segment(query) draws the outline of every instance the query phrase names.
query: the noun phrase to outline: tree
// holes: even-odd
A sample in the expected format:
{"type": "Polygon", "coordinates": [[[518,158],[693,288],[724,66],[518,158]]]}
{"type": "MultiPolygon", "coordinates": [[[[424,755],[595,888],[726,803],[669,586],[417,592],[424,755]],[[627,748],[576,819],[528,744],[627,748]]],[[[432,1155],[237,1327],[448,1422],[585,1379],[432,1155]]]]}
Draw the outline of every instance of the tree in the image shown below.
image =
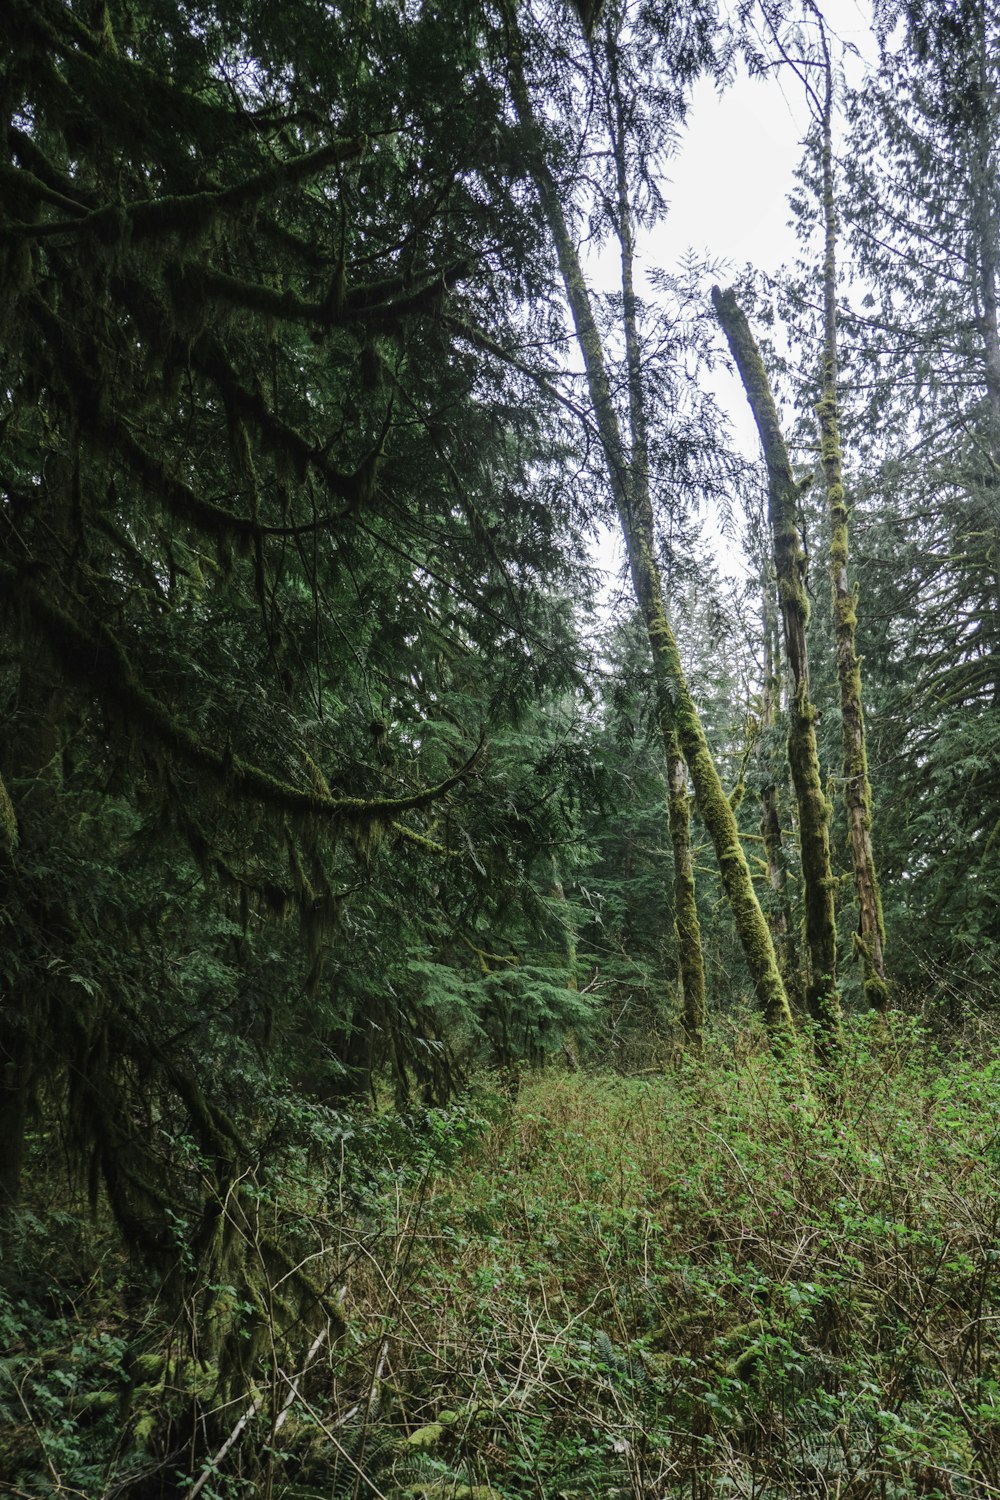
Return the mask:
{"type": "Polygon", "coordinates": [[[476,5],[412,16],[392,5],[192,7],[180,0],[85,6],[13,0],[3,80],[5,110],[0,574],[3,602],[0,899],[3,927],[0,1101],[5,1206],[19,1195],[29,1122],[49,1163],[56,1119],[73,1169],[107,1200],[125,1242],[157,1268],[209,1354],[222,1338],[218,1288],[233,1285],[251,1308],[251,1337],[228,1336],[224,1359],[245,1375],[270,1329],[312,1314],[343,1322],[335,1300],[312,1273],[304,1223],[265,1232],[252,1189],[339,1093],[380,1063],[435,1098],[449,1085],[449,1039],[486,1009],[489,989],[477,979],[442,992],[434,956],[498,922],[502,903],[538,904],[529,874],[543,825],[522,812],[486,741],[540,695],[577,683],[577,651],[565,594],[581,571],[562,560],[572,503],[536,398],[512,371],[490,371],[445,325],[449,309],[474,330],[485,307],[494,331],[521,312],[538,273],[537,226],[517,194],[491,36],[476,5]]]}
{"type": "Polygon", "coordinates": [[[759,350],[733,291],[715,288],[712,294],[713,304],[741,378],[758,430],[768,474],[768,511],[785,650],[793,681],[788,713],[788,757],[796,796],[804,892],[806,946],[809,958],[809,976],[806,992],[807,1007],[819,1030],[821,1043],[828,1047],[837,1043],[841,1025],[836,966],[835,882],[832,874],[829,841],[830,810],[822,785],[815,729],[815,709],[810,698],[807,635],[809,604],[805,586],[805,561],[798,521],[800,484],[795,480],[778,414],[759,350]]]}
{"type": "MultiPolygon", "coordinates": [[[[585,366],[591,414],[625,541],[636,599],[645,620],[657,686],[658,710],[668,766],[672,763],[671,733],[675,733],[691,775],[698,806],[714,845],[727,894],[760,1003],[774,1038],[779,1044],[791,1029],[791,1017],[768,927],[759,907],[733,813],[722,786],[684,674],[664,603],[662,587],[655,560],[654,519],[644,472],[643,429],[634,425],[640,409],[632,398],[630,446],[625,441],[611,386],[606,355],[580,258],[563,205],[563,194],[552,170],[524,71],[526,46],[511,6],[506,7],[512,98],[525,137],[527,157],[553,240],[580,350],[585,366]]],[[[627,219],[621,221],[621,195],[616,193],[625,270],[624,299],[631,305],[629,282],[631,260],[627,219]]],[[[671,811],[676,820],[682,811],[674,802],[671,811]]]]}
{"type": "Polygon", "coordinates": [[[809,91],[820,136],[822,211],[824,232],[822,393],[817,408],[820,436],[820,456],[824,475],[830,528],[830,560],[843,743],[844,794],[859,910],[857,945],[862,959],[865,997],[874,1009],[883,1010],[888,1000],[885,959],[885,933],[880,890],[872,843],[872,798],[868,767],[860,665],[856,645],[857,588],[851,586],[849,575],[849,519],[840,435],[840,402],[838,392],[837,268],[838,215],[834,173],[833,133],[834,81],[826,29],[820,14],[810,5],[817,17],[823,56],[823,97],[809,91]]]}
{"type": "Polygon", "coordinates": [[[912,980],[927,963],[954,962],[980,973],[995,940],[992,838],[998,815],[995,743],[997,576],[995,563],[997,424],[997,141],[995,19],[990,5],[884,7],[880,15],[886,36],[898,17],[906,28],[879,68],[850,99],[851,133],[845,163],[844,215],[858,269],[871,289],[865,305],[841,323],[857,389],[849,416],[853,444],[862,460],[859,497],[873,505],[859,562],[872,621],[858,620],[869,683],[880,694],[878,755],[891,770],[879,817],[886,865],[895,874],[892,904],[912,980]]]}

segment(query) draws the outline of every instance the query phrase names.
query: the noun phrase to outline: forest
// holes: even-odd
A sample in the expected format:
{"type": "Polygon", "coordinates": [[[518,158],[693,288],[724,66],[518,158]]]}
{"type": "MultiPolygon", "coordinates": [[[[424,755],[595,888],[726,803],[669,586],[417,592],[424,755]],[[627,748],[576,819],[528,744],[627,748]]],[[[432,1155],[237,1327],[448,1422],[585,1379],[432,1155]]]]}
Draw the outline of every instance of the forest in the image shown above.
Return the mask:
{"type": "Polygon", "coordinates": [[[5,146],[0,165],[0,1495],[68,1500],[892,1500],[1000,1497],[1000,5],[979,0],[281,0],[5,0],[0,38],[5,146]],[[761,210],[794,231],[781,273],[725,261],[726,247],[665,254],[673,176],[701,89],[783,91],[801,160],[791,197],[761,210]]]}

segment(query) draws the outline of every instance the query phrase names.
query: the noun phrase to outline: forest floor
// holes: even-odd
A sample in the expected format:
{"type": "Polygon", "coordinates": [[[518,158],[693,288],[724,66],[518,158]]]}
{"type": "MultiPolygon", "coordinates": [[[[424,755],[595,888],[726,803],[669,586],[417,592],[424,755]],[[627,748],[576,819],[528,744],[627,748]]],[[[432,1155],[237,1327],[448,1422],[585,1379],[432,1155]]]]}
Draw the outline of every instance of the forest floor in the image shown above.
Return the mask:
{"type": "MultiPolygon", "coordinates": [[[[261,1495],[278,1500],[529,1497],[839,1497],[843,1500],[1000,1495],[1000,1065],[989,1037],[942,1045],[902,1020],[890,1042],[863,1024],[853,1032],[837,1073],[811,1106],[791,1094],[753,1033],[735,1031],[664,1074],[637,1078],[549,1071],[524,1076],[513,1102],[485,1083],[454,1106],[390,1124],[375,1115],[356,1138],[367,1159],[364,1193],[342,1173],[326,1249],[344,1284],[348,1335],[308,1363],[309,1335],[302,1333],[299,1370],[286,1353],[272,1363],[271,1383],[212,1411],[211,1368],[184,1376],[163,1352],[143,1356],[160,1374],[141,1383],[124,1355],[142,1320],[148,1351],[157,1344],[155,1305],[137,1314],[136,1285],[91,1227],[85,1275],[51,1252],[49,1302],[0,1299],[0,1417],[0,1495],[261,1495]],[[178,1403],[201,1413],[180,1450],[178,1403]]],[[[59,1218],[37,1212],[23,1234],[54,1238],[59,1218]]],[[[70,1213],[63,1214],[64,1241],[84,1232],[70,1213]]]]}

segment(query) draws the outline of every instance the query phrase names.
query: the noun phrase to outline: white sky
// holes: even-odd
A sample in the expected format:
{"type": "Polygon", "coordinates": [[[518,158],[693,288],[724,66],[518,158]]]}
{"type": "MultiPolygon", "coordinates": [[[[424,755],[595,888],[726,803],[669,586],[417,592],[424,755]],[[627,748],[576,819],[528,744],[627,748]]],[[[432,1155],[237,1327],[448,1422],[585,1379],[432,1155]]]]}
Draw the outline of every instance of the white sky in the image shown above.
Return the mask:
{"type": "MultiPolygon", "coordinates": [[[[749,79],[743,70],[721,96],[708,79],[699,80],[693,91],[688,125],[677,159],[672,165],[667,196],[672,209],[657,238],[656,252],[672,260],[689,247],[714,258],[726,258],[737,270],[748,261],[764,271],[775,272],[794,250],[787,203],[809,118],[800,82],[784,67],[764,78],[749,79]]],[[[872,58],[874,50],[868,0],[821,0],[821,7],[834,40],[834,57],[839,51],[838,40],[872,58]]],[[[852,83],[860,67],[847,61],[852,83]]]]}

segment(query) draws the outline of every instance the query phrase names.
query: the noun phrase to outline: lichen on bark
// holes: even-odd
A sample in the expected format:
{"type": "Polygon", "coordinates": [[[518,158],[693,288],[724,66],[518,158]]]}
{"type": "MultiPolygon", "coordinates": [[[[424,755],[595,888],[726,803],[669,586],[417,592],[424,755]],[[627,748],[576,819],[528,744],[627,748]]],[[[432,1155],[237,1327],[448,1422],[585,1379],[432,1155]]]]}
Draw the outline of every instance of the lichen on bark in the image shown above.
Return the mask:
{"type": "Polygon", "coordinates": [[[2,776],[0,776],[0,851],[8,856],[13,856],[19,841],[19,836],[16,816],[10,796],[2,776]]]}

